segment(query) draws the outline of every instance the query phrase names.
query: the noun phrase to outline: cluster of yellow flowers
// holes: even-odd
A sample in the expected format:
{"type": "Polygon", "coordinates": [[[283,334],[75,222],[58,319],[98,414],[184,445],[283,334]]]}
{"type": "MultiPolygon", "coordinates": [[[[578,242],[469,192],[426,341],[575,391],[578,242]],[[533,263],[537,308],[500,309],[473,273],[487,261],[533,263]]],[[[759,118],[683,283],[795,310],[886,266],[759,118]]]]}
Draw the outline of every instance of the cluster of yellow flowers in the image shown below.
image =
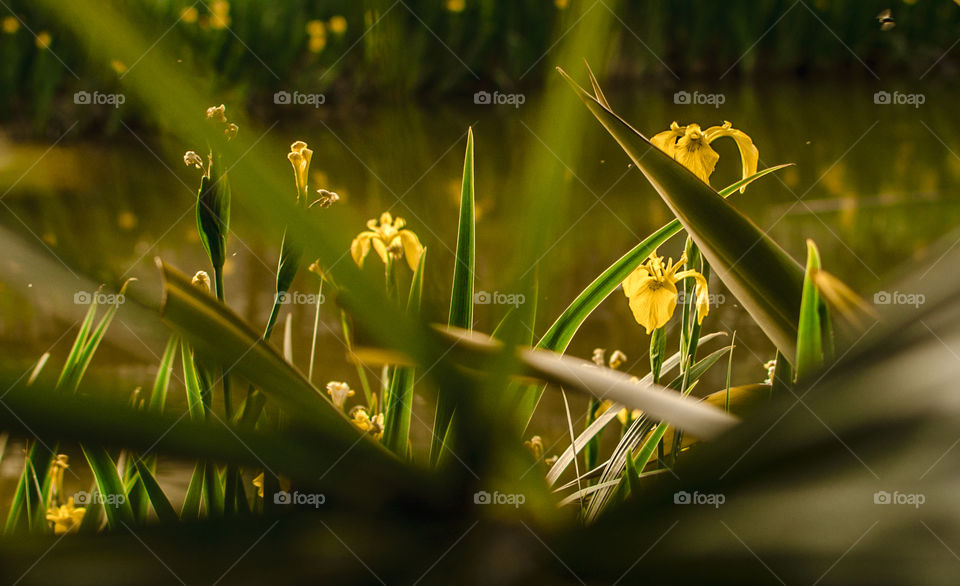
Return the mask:
{"type": "MultiPolygon", "coordinates": [[[[698,324],[709,313],[709,298],[706,278],[694,269],[678,271],[687,261],[685,254],[674,264],[672,257],[665,265],[655,249],[643,264],[635,269],[622,283],[623,291],[629,301],[629,306],[637,323],[644,326],[647,334],[665,325],[673,316],[678,300],[677,283],[688,277],[696,280],[696,303],[698,324]]],[[[651,139],[651,143],[695,174],[698,178],[707,183],[717,164],[720,155],[709,145],[718,138],[729,137],[735,141],[740,152],[743,178],[749,177],[756,173],[759,155],[758,150],[748,135],[732,127],[731,123],[725,121],[722,126],[713,126],[704,131],[697,123],[681,126],[673,121],[669,130],[658,133],[651,139]]]]}
{"type": "Polygon", "coordinates": [[[325,48],[327,40],[326,33],[328,29],[335,35],[340,36],[346,32],[347,28],[347,20],[343,16],[335,15],[326,22],[322,20],[318,19],[311,20],[306,23],[305,29],[309,37],[308,44],[309,51],[313,53],[320,53],[325,48]]]}
{"type": "Polygon", "coordinates": [[[209,4],[210,15],[201,17],[198,10],[195,5],[188,6],[182,9],[179,17],[180,21],[189,24],[198,23],[203,28],[210,27],[216,29],[226,29],[231,24],[230,9],[230,4],[225,0],[215,0],[209,4]]]}

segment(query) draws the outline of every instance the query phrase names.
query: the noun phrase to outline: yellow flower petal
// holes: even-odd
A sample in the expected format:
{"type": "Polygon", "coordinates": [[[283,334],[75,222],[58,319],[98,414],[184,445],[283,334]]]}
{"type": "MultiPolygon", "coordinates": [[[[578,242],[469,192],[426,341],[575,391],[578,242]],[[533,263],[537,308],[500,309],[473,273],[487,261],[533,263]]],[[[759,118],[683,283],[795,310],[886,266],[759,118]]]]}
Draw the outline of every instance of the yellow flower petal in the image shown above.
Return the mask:
{"type": "Polygon", "coordinates": [[[374,249],[385,265],[388,261],[388,251],[386,246],[381,238],[375,238],[377,237],[371,239],[372,244],[374,249]]]}
{"type": "Polygon", "coordinates": [[[659,282],[651,278],[629,299],[629,305],[636,321],[645,328],[647,334],[665,325],[672,316],[677,304],[677,290],[674,284],[668,281],[659,282]]]}
{"type": "MultiPolygon", "coordinates": [[[[736,141],[741,157],[743,178],[749,177],[756,173],[759,155],[757,147],[753,144],[752,140],[748,135],[741,131],[733,128],[731,123],[725,121],[722,126],[715,126],[708,129],[704,134],[708,143],[720,137],[728,137],[732,138],[736,141]]],[[[746,186],[740,189],[741,193],[745,190],[746,186]]]]}
{"type": "Polygon", "coordinates": [[[423,247],[415,233],[409,230],[404,229],[399,232],[399,237],[402,244],[406,260],[411,270],[416,271],[421,255],[423,251],[423,247]]]}
{"type": "Polygon", "coordinates": [[[719,156],[709,145],[708,141],[697,124],[690,124],[685,129],[684,135],[678,139],[674,158],[692,172],[704,182],[709,184],[709,178],[716,166],[719,156]]]}
{"type": "Polygon", "coordinates": [[[622,282],[622,286],[625,296],[629,298],[634,296],[642,287],[647,279],[652,279],[646,267],[642,265],[633,270],[634,271],[622,282]]]}
{"type": "Polygon", "coordinates": [[[351,255],[355,263],[361,268],[363,267],[363,263],[370,250],[370,243],[371,239],[375,238],[376,234],[369,232],[362,232],[351,242],[351,255]]]}
{"type": "Polygon", "coordinates": [[[670,156],[674,158],[677,139],[684,135],[684,127],[680,127],[676,122],[672,122],[669,130],[658,133],[649,140],[652,144],[670,156]]]}

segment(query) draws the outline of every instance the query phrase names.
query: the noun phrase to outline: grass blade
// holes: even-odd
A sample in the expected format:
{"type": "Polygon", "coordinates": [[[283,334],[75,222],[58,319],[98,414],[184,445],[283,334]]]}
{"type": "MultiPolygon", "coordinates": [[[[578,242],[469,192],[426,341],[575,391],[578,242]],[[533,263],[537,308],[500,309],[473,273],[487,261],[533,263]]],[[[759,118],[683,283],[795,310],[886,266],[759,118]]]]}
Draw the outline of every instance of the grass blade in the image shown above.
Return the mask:
{"type": "Polygon", "coordinates": [[[167,522],[172,523],[178,521],[179,517],[146,464],[141,459],[135,459],[134,463],[141,482],[148,496],[150,503],[158,518],[162,522],[167,522]]]}
{"type": "Polygon", "coordinates": [[[96,481],[99,493],[104,498],[103,503],[109,527],[116,529],[121,523],[130,524],[134,523],[134,515],[130,504],[126,499],[126,490],[120,477],[115,463],[104,448],[100,446],[81,445],[81,447],[96,481]]]}
{"type": "MultiPolygon", "coordinates": [[[[470,330],[473,326],[473,308],[475,256],[475,213],[473,133],[470,127],[468,132],[462,179],[459,225],[455,264],[448,321],[448,326],[470,330]]],[[[430,463],[436,463],[442,450],[443,440],[446,436],[456,408],[456,390],[441,388],[438,393],[436,410],[430,452],[430,463]]]]}
{"type": "Polygon", "coordinates": [[[798,379],[805,377],[820,369],[823,363],[823,351],[821,321],[821,305],[816,283],[816,273],[821,269],[821,262],[819,252],[814,241],[807,239],[807,261],[803,286],[797,341],[796,370],[798,379]]]}

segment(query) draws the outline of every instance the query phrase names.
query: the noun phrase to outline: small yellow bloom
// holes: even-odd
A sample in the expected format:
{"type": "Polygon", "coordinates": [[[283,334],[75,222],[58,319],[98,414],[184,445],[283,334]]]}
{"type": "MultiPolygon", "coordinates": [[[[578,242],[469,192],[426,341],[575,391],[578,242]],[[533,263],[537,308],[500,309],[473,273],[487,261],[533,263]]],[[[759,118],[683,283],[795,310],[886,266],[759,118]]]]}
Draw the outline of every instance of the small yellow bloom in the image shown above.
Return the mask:
{"type": "Polygon", "coordinates": [[[262,499],[264,495],[264,473],[262,472],[252,480],[252,485],[257,488],[257,492],[258,496],[262,499]]]}
{"type": "Polygon", "coordinates": [[[35,42],[36,46],[41,49],[47,49],[52,42],[52,38],[49,32],[45,31],[41,31],[36,35],[35,42]]]}
{"type": "Polygon", "coordinates": [[[321,20],[316,19],[307,22],[305,28],[308,35],[312,37],[319,37],[325,35],[325,23],[321,20]]]}
{"type": "Polygon", "coordinates": [[[183,9],[180,14],[180,18],[183,22],[192,24],[196,22],[198,18],[198,10],[193,6],[188,6],[183,9]]]}
{"type": "Polygon", "coordinates": [[[56,535],[61,535],[79,528],[86,511],[85,507],[75,507],[73,497],[70,497],[65,505],[49,508],[46,515],[46,519],[54,524],[54,531],[56,535]]]}
{"type": "MultiPolygon", "coordinates": [[[[742,177],[746,178],[756,173],[759,154],[757,149],[748,135],[732,127],[731,123],[725,121],[722,126],[713,126],[703,132],[698,124],[690,124],[686,126],[679,126],[676,122],[672,123],[669,130],[656,134],[651,140],[652,144],[682,164],[704,182],[709,184],[709,178],[716,166],[719,156],[710,146],[713,141],[722,137],[734,138],[740,152],[742,167],[742,177]]],[[[746,186],[739,191],[744,192],[746,186]]]]}
{"type": "Polygon", "coordinates": [[[332,16],[328,22],[329,29],[336,35],[341,35],[345,33],[347,29],[347,22],[346,18],[340,15],[332,16]]]}
{"type": "Polygon", "coordinates": [[[645,263],[634,270],[622,283],[624,293],[627,298],[634,317],[639,324],[645,327],[647,334],[665,325],[672,316],[676,307],[678,294],[676,283],[689,276],[696,280],[697,294],[696,302],[698,324],[708,313],[709,309],[707,285],[706,279],[698,272],[694,270],[677,271],[687,260],[684,253],[675,265],[672,259],[664,266],[663,259],[654,251],[645,263]]]}
{"type": "Polygon", "coordinates": [[[555,0],[555,7],[560,10],[563,10],[567,8],[568,4],[568,0],[555,0]]]}
{"type": "Polygon", "coordinates": [[[308,172],[313,151],[307,147],[307,143],[303,141],[296,141],[291,145],[291,149],[287,156],[293,167],[298,190],[297,197],[298,202],[302,199],[306,201],[308,172]]]}
{"type": "Polygon", "coordinates": [[[310,36],[308,43],[308,48],[310,52],[314,53],[318,53],[322,52],[325,47],[326,43],[326,36],[310,36]]]}
{"type": "Polygon", "coordinates": [[[192,284],[207,293],[211,293],[211,283],[209,275],[205,271],[201,270],[196,272],[196,273],[192,279],[192,284]]]}
{"type": "Polygon", "coordinates": [[[378,414],[371,418],[364,406],[355,406],[350,413],[353,424],[361,430],[372,435],[373,439],[378,440],[382,437],[384,428],[383,421],[383,414],[378,414]]]}
{"type": "Polygon", "coordinates": [[[619,350],[615,350],[611,355],[608,364],[611,369],[618,369],[621,365],[627,361],[627,356],[623,352],[619,350]]]}
{"type": "Polygon", "coordinates": [[[213,107],[208,107],[206,111],[206,118],[212,120],[223,123],[227,123],[227,119],[225,115],[225,105],[221,103],[221,105],[213,107]]]}
{"type": "Polygon", "coordinates": [[[219,29],[227,28],[231,22],[229,14],[230,6],[226,0],[216,0],[210,4],[211,13],[210,24],[212,28],[219,29]]]}
{"type": "Polygon", "coordinates": [[[19,30],[20,26],[20,22],[16,17],[12,16],[6,16],[2,21],[2,29],[4,33],[9,34],[14,34],[19,30]]]}
{"type": "Polygon", "coordinates": [[[355,393],[346,382],[331,381],[326,385],[326,389],[336,407],[342,410],[347,398],[354,396],[355,393]]]}
{"type": "Polygon", "coordinates": [[[111,68],[119,75],[123,75],[127,70],[127,66],[120,60],[115,59],[111,61],[111,68]]]}
{"type": "Polygon", "coordinates": [[[379,223],[374,218],[367,222],[368,230],[362,232],[351,242],[351,255],[358,266],[362,268],[364,260],[369,253],[371,245],[385,265],[388,261],[388,254],[396,258],[404,256],[411,270],[416,270],[423,248],[416,234],[410,230],[405,229],[405,221],[402,217],[393,218],[389,212],[385,212],[380,216],[379,223]]]}
{"type": "MultiPolygon", "coordinates": [[[[624,427],[632,421],[640,417],[642,411],[638,409],[629,410],[624,407],[617,412],[616,417],[624,427]]],[[[598,410],[598,415],[607,411],[616,404],[611,401],[603,401],[598,410]]]]}
{"type": "Polygon", "coordinates": [[[524,444],[531,452],[535,460],[539,460],[542,458],[544,451],[544,447],[542,439],[539,435],[533,435],[531,439],[524,442],[524,444]]]}
{"type": "Polygon", "coordinates": [[[466,3],[465,0],[446,0],[445,4],[446,8],[449,12],[458,13],[462,12],[465,8],[466,3]]]}

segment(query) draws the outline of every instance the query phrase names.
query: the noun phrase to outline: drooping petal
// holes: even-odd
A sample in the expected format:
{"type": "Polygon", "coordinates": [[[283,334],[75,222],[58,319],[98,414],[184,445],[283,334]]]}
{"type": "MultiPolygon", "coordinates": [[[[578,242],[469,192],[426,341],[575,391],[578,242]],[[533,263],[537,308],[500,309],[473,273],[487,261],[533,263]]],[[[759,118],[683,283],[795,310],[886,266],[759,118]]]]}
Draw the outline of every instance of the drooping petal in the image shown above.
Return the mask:
{"type": "MultiPolygon", "coordinates": [[[[734,139],[737,145],[741,156],[742,170],[743,179],[749,177],[756,173],[759,155],[758,149],[747,134],[739,130],[733,128],[730,122],[725,121],[722,126],[715,126],[708,129],[704,134],[708,143],[720,137],[729,137],[734,139]]],[[[745,190],[746,184],[740,189],[741,193],[745,190]]]]}
{"type": "Polygon", "coordinates": [[[370,241],[378,236],[374,233],[365,231],[360,233],[351,243],[351,255],[355,263],[361,268],[363,267],[363,263],[370,250],[370,241]]]}
{"type": "Polygon", "coordinates": [[[684,136],[680,137],[677,142],[675,159],[703,181],[709,184],[709,178],[716,166],[719,156],[710,146],[699,126],[695,124],[691,124],[686,127],[684,136]]]}
{"type": "Polygon", "coordinates": [[[651,278],[636,294],[629,299],[629,305],[636,321],[645,328],[647,334],[665,325],[672,316],[677,304],[677,289],[671,282],[658,282],[651,278]]]}
{"type": "Polygon", "coordinates": [[[402,229],[399,233],[404,252],[404,256],[411,270],[416,271],[421,255],[423,251],[423,247],[415,233],[410,230],[402,229]]]}
{"type": "Polygon", "coordinates": [[[709,310],[709,300],[708,285],[706,280],[703,275],[696,271],[691,269],[677,273],[676,280],[678,281],[688,277],[694,278],[696,283],[696,304],[698,325],[702,323],[704,317],[708,316],[709,310]]]}
{"type": "Polygon", "coordinates": [[[376,237],[371,239],[372,244],[373,248],[381,259],[384,264],[387,264],[388,260],[388,250],[386,245],[381,237],[376,237]]]}

